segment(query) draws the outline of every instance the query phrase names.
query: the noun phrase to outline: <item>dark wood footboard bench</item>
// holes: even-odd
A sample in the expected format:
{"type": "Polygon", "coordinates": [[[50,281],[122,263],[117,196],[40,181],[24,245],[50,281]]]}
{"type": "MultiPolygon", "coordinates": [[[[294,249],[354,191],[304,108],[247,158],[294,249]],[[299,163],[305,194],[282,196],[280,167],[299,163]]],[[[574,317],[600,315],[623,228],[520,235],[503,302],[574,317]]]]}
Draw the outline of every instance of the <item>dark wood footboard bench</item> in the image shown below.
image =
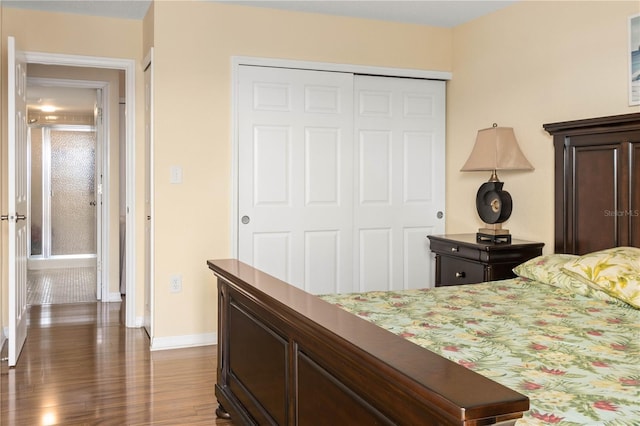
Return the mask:
{"type": "Polygon", "coordinates": [[[323,424],[358,425],[391,424],[424,425],[483,425],[515,422],[530,405],[527,397],[372,324],[297,288],[236,260],[213,260],[206,263],[218,278],[218,374],[215,393],[219,403],[218,416],[229,416],[237,424],[319,425],[323,424]]]}

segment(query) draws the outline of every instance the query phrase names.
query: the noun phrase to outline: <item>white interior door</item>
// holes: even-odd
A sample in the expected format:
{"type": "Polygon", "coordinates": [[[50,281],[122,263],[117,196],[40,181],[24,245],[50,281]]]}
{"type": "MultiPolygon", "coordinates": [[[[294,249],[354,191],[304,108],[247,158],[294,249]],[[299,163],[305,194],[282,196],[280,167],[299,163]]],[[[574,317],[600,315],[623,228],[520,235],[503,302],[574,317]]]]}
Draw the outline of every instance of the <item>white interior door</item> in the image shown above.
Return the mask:
{"type": "Polygon", "coordinates": [[[445,180],[445,85],[444,81],[370,76],[355,76],[355,105],[356,159],[354,172],[356,192],[354,218],[356,255],[355,278],[357,291],[408,289],[432,286],[435,274],[434,266],[426,235],[444,233],[444,212],[445,180]]]}
{"type": "Polygon", "coordinates": [[[27,178],[27,159],[26,80],[27,63],[23,53],[16,45],[15,37],[8,37],[8,162],[9,236],[9,265],[8,269],[9,281],[9,340],[8,363],[10,367],[15,366],[27,336],[27,240],[26,213],[28,209],[27,178]]]}
{"type": "Polygon", "coordinates": [[[353,281],[351,256],[352,250],[352,119],[352,74],[260,67],[240,66],[239,93],[239,162],[238,235],[239,259],[312,293],[348,291],[353,281]]]}

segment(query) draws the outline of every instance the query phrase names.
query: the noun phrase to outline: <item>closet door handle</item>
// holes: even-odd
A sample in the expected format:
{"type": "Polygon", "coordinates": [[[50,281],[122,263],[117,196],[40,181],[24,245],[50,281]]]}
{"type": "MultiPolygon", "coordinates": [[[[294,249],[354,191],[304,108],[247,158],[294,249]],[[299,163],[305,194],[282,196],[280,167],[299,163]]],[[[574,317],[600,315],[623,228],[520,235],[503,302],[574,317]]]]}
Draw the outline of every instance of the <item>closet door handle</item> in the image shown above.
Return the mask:
{"type": "Polygon", "coordinates": [[[26,215],[16,214],[16,218],[15,216],[16,222],[20,220],[26,220],[26,215]]]}

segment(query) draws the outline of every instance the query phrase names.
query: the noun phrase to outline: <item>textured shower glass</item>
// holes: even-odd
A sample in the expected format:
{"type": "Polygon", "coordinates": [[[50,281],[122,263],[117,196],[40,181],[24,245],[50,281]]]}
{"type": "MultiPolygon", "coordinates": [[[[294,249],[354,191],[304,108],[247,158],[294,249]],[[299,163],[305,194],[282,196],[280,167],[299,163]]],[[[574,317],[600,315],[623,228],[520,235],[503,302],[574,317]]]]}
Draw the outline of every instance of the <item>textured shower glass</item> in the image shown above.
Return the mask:
{"type": "Polygon", "coordinates": [[[39,256],[43,254],[42,237],[43,223],[42,182],[42,153],[43,131],[39,128],[30,128],[31,144],[31,209],[30,213],[31,229],[31,256],[39,256]]]}
{"type": "Polygon", "coordinates": [[[94,176],[95,164],[95,147],[96,143],[95,132],[51,130],[51,255],[69,255],[96,254],[96,206],[92,205],[96,201],[94,176]]]}

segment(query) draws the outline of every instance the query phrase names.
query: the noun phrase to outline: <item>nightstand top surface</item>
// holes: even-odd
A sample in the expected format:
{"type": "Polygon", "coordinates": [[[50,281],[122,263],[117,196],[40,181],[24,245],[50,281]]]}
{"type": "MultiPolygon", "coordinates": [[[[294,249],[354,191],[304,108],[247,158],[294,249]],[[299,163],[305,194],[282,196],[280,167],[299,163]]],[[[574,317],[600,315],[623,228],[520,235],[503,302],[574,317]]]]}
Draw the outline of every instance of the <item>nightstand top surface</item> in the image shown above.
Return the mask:
{"type": "Polygon", "coordinates": [[[454,242],[458,244],[483,250],[498,250],[505,249],[507,250],[520,247],[543,247],[544,243],[540,242],[536,242],[512,238],[511,243],[478,242],[477,241],[475,233],[471,234],[457,234],[435,235],[428,235],[429,240],[434,240],[446,242],[454,242]]]}

